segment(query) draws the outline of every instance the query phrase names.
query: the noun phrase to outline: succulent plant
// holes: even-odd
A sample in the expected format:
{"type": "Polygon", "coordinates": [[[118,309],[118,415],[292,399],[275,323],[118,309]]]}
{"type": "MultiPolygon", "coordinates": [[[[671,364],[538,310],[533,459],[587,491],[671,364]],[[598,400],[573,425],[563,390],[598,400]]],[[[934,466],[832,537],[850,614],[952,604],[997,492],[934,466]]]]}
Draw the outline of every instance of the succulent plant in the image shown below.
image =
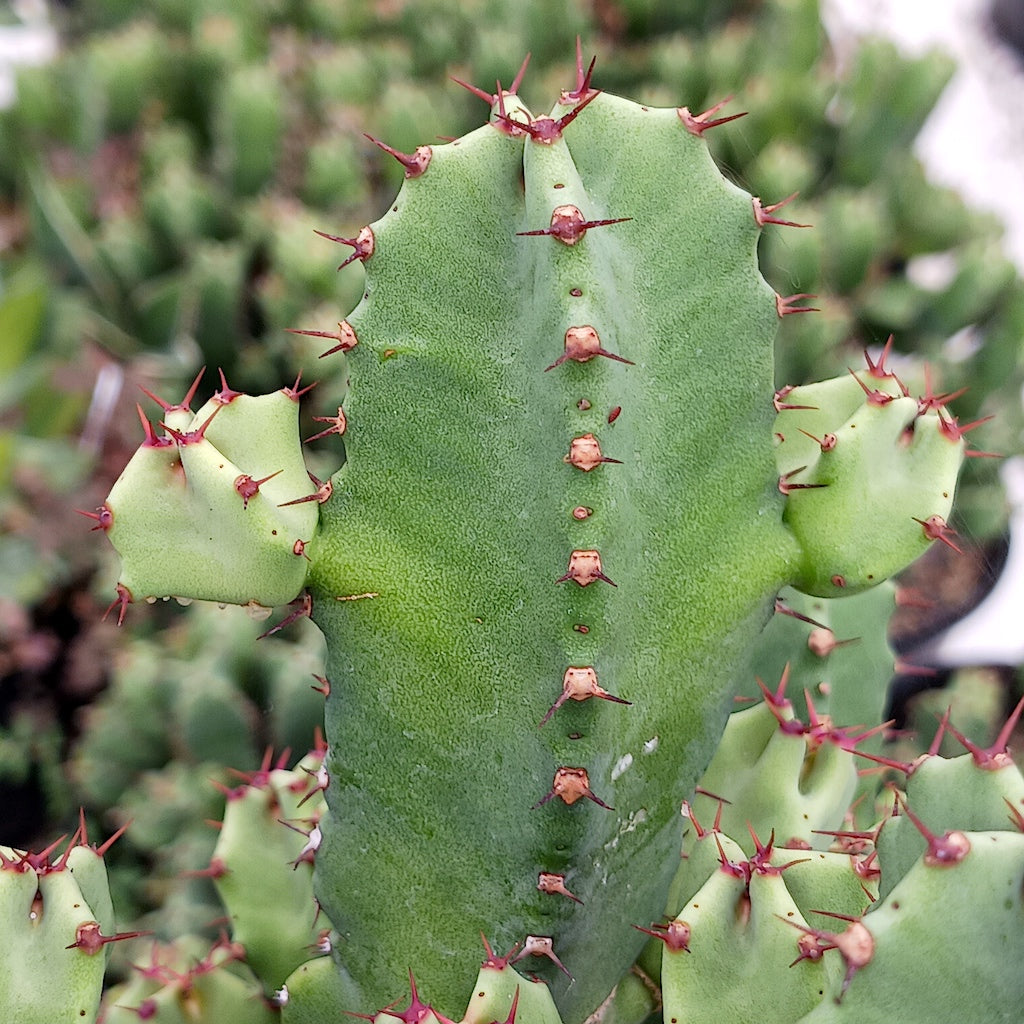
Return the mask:
{"type": "Polygon", "coordinates": [[[639,105],[598,92],[580,58],[575,82],[548,115],[533,116],[512,88],[484,96],[492,112],[485,126],[448,144],[397,153],[407,180],[387,215],[339,242],[367,271],[363,299],[335,331],[302,330],[346,362],[348,386],[321,436],[344,435],[346,464],[328,480],[306,479],[297,430],[301,381],[262,398],[239,394],[226,381],[204,407],[161,400],[160,432],[142,415],[146,439],[95,516],[124,561],[115,607],[122,618],[132,601],[169,594],[258,607],[294,602],[285,622],[309,614],[327,637],[327,802],[316,859],[316,895],[339,937],[334,950],[364,1003],[388,1003],[415,927],[418,984],[446,1011],[464,998],[463,977],[452,965],[474,953],[482,930],[499,949],[521,942],[570,1023],[586,1018],[627,970],[645,940],[629,923],[658,917],[676,864],[679,799],[691,790],[716,747],[736,681],[784,583],[829,598],[877,585],[950,530],[946,525],[965,442],[941,395],[914,397],[881,359],[830,382],[775,391],[771,347],[779,319],[806,307],[769,289],[756,268],[756,243],[778,208],[726,183],[710,160],[703,134],[733,117],[639,105]]]}
{"type": "MultiPolygon", "coordinates": [[[[952,206],[936,234],[935,202],[952,203],[927,185],[901,154],[934,100],[946,66],[938,58],[909,65],[870,47],[837,101],[825,79],[816,4],[771,4],[702,48],[680,41],[700,12],[641,2],[604,13],[629,58],[612,62],[611,80],[649,100],[642,106],[596,93],[581,66],[575,84],[545,117],[529,114],[516,88],[481,93],[492,108],[488,124],[446,145],[421,145],[435,124],[464,131],[469,100],[437,80],[458,53],[475,82],[503,74],[509,34],[430,33],[412,8],[389,16],[308,5],[300,31],[264,9],[214,16],[198,3],[89,44],[60,74],[81,73],[83,107],[73,118],[37,76],[14,123],[22,153],[40,127],[117,164],[106,131],[129,131],[128,166],[140,173],[122,215],[101,217],[96,194],[30,159],[37,238],[74,291],[52,294],[48,331],[87,319],[110,353],[176,341],[175,366],[190,359],[226,370],[209,402],[158,400],[144,443],[107,500],[90,514],[125,557],[114,618],[134,600],[172,595],[248,605],[252,613],[294,600],[285,622],[310,615],[327,636],[327,811],[311,808],[304,838],[272,822],[290,798],[269,787],[269,764],[228,802],[233,872],[220,880],[265,879],[277,916],[263,919],[259,883],[221,886],[235,934],[210,945],[152,952],[152,963],[108,996],[105,1020],[265,1020],[321,1024],[342,1010],[441,1020],[577,1022],[601,1005],[603,1020],[637,1024],[664,999],[667,1020],[690,1014],[694,991],[736,989],[752,934],[735,935],[727,914],[707,915],[725,953],[694,990],[681,969],[701,945],[671,882],[766,926],[756,950],[783,969],[764,984],[808,1019],[883,1019],[871,974],[914,969],[915,940],[900,934],[889,896],[865,923],[815,916],[816,908],[861,918],[863,890],[848,883],[857,858],[935,906],[968,898],[987,872],[1012,879],[1019,857],[1014,833],[989,820],[948,827],[1003,832],[990,861],[968,856],[960,893],[911,865],[921,855],[909,813],[857,781],[850,747],[879,756],[879,720],[891,658],[883,635],[894,592],[880,583],[935,540],[955,546],[950,503],[966,432],[937,393],[892,352],[855,373],[843,341],[879,341],[897,326],[896,346],[939,356],[938,338],[971,323],[1000,344],[1000,386],[1014,374],[1018,284],[992,270],[991,228],[952,206]],[[335,330],[315,321],[284,344],[279,329],[335,300],[329,265],[307,231],[356,223],[394,178],[358,148],[352,130],[371,127],[406,182],[387,215],[360,230],[340,228],[342,301],[357,307],[335,330]],[[783,847],[803,812],[834,832],[859,794],[855,831],[871,834],[806,866],[783,847]],[[954,224],[976,233],[976,246],[955,249],[956,280],[935,292],[905,280],[906,264],[922,252],[955,251],[954,224]],[[902,74],[907,98],[896,142],[872,118],[881,70],[902,74]],[[787,748],[774,773],[743,767],[729,731],[756,720],[768,748],[787,748]],[[792,709],[778,690],[758,711],[730,716],[730,698],[791,662],[792,709]],[[755,67],[750,96],[767,112],[722,132],[714,102],[755,67]],[[831,937],[877,928],[879,951],[853,971],[825,950],[831,937]],[[322,382],[307,401],[321,422],[309,431],[302,379],[257,398],[289,360],[322,382]],[[840,290],[822,328],[784,291],[840,290]],[[878,818],[895,810],[903,849],[868,860],[878,818]],[[689,880],[677,876],[681,800],[708,840],[686,848],[689,880]],[[312,928],[308,859],[332,935],[312,928]],[[718,177],[705,141],[764,202],[718,177]],[[745,798],[724,791],[723,776],[761,780],[745,798]],[[390,1009],[414,969],[408,1010],[390,1009]],[[316,432],[316,456],[304,458],[297,438],[316,432]],[[779,320],[788,338],[782,359],[771,348],[779,320]],[[902,210],[901,234],[887,233],[886,211],[902,210]],[[804,232],[779,226],[792,218],[829,229],[804,232]],[[806,931],[772,917],[795,907],[806,931]],[[812,366],[840,376],[806,385],[812,366]],[[486,956],[476,988],[466,964],[486,956]],[[146,103],[169,103],[163,127],[146,103]]],[[[208,692],[181,663],[162,702],[192,750],[253,764],[252,742],[239,729],[252,694],[239,695],[220,666],[208,692]]],[[[86,778],[143,812],[167,784],[195,806],[197,767],[167,765],[166,776],[138,777],[112,720],[96,715],[78,763],[86,778]]],[[[986,996],[995,1019],[1020,996],[994,973],[986,996]]],[[[551,82],[552,39],[535,46],[533,73],[551,82]]],[[[141,817],[140,845],[154,851],[167,825],[141,817]]],[[[963,421],[981,418],[985,387],[957,403],[963,421]]],[[[531,20],[504,8],[520,37],[537,41],[531,20]]],[[[700,994],[701,1012],[720,1020],[734,1011],[700,994]]],[[[975,988],[942,996],[968,1013],[975,988]]]]}

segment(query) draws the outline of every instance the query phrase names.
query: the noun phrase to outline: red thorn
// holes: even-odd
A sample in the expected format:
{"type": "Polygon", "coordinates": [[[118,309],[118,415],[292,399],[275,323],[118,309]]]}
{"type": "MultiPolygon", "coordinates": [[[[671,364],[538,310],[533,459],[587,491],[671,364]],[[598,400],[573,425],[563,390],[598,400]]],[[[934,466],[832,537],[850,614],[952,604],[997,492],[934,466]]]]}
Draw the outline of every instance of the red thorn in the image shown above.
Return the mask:
{"type": "MultiPolygon", "coordinates": [[[[84,807],[80,806],[79,813],[79,825],[75,835],[77,843],[82,846],[88,846],[88,838],[87,827],[85,817],[84,807]]],[[[117,837],[122,834],[127,826],[125,824],[119,831],[117,837]]]]}
{"type": "Polygon", "coordinates": [[[165,413],[177,411],[191,412],[190,404],[195,395],[202,377],[205,372],[205,365],[198,373],[182,400],[177,404],[170,404],[157,396],[147,389],[143,387],[141,389],[144,393],[161,407],[165,413]]]}
{"type": "Polygon", "coordinates": [[[351,239],[333,235],[315,229],[315,233],[327,240],[352,247],[353,251],[338,267],[339,271],[349,264],[357,260],[364,261],[374,254],[375,240],[372,228],[365,226],[359,230],[356,237],[351,239]]]}
{"type": "Polygon", "coordinates": [[[1008,806],[1010,813],[1008,817],[1011,822],[1019,831],[1024,832],[1024,813],[1012,803],[1009,798],[1004,797],[1004,801],[1008,806]]]}
{"type": "Polygon", "coordinates": [[[763,876],[781,875],[784,871],[798,864],[807,862],[810,858],[800,858],[789,861],[781,865],[774,865],[769,862],[774,851],[775,833],[773,829],[767,843],[762,843],[752,826],[748,821],[747,827],[755,846],[755,852],[748,862],[751,871],[763,876]]]}
{"type": "Polygon", "coordinates": [[[591,324],[570,326],[564,334],[564,353],[544,370],[547,372],[570,360],[582,363],[599,356],[628,365],[635,365],[632,361],[604,349],[599,334],[591,324]]]}
{"type": "Polygon", "coordinates": [[[254,480],[249,474],[241,474],[233,481],[233,486],[236,491],[243,499],[243,508],[247,509],[248,503],[255,495],[259,493],[260,486],[279,475],[284,470],[279,470],[259,480],[254,480]]]}
{"type": "Polygon", "coordinates": [[[301,371],[299,371],[293,386],[282,388],[281,392],[289,398],[296,402],[300,401],[301,397],[309,392],[316,387],[319,382],[314,382],[304,388],[300,389],[301,375],[301,371]]]}
{"type": "Polygon", "coordinates": [[[96,921],[80,924],[76,931],[76,941],[66,946],[66,949],[78,949],[87,955],[96,955],[109,943],[151,935],[153,931],[139,931],[118,933],[112,936],[103,936],[100,931],[100,926],[96,921]]]}
{"type": "Polygon", "coordinates": [[[564,896],[582,906],[584,902],[566,887],[564,874],[548,872],[540,872],[538,876],[537,890],[546,894],[555,894],[564,896]]]}
{"type": "Polygon", "coordinates": [[[520,947],[520,942],[515,944],[506,956],[502,957],[497,956],[494,951],[484,933],[482,931],[480,935],[487,955],[485,960],[480,967],[485,968],[492,968],[498,970],[503,970],[511,963],[512,959],[520,947]]]}
{"type": "Polygon", "coordinates": [[[1024,709],[1024,697],[1017,704],[1000,731],[992,745],[984,749],[970,740],[948,722],[949,712],[948,708],[943,721],[946,730],[950,732],[972,756],[976,766],[984,770],[1001,770],[1014,764],[1008,749],[1008,741],[1024,709]]]}
{"type": "Polygon", "coordinates": [[[774,605],[774,613],[785,615],[820,629],[829,629],[826,625],[789,607],[782,599],[776,598],[774,605]]]}
{"type": "Polygon", "coordinates": [[[243,393],[230,388],[227,382],[223,369],[219,367],[218,371],[222,385],[220,390],[214,393],[213,400],[223,405],[229,404],[237,398],[243,396],[243,393]]]}
{"type": "MultiPolygon", "coordinates": [[[[120,827],[99,846],[93,850],[98,856],[103,857],[113,845],[127,830],[132,823],[130,819],[120,827]]],[[[81,815],[80,833],[81,835],[80,845],[87,845],[87,838],[85,831],[84,810],[81,815]]]]}
{"type": "Polygon", "coordinates": [[[179,446],[184,445],[198,444],[205,440],[205,433],[211,423],[223,406],[219,404],[199,428],[185,432],[179,431],[161,421],[161,426],[167,431],[179,446]]]}
{"type": "Polygon", "coordinates": [[[319,479],[307,471],[307,474],[317,489],[312,494],[279,504],[278,507],[285,507],[311,501],[317,501],[320,505],[329,500],[333,493],[333,484],[331,480],[323,481],[319,479]]]}
{"type": "Polygon", "coordinates": [[[522,950],[510,963],[514,964],[528,955],[548,957],[571,981],[572,976],[558,958],[553,949],[553,939],[548,936],[540,936],[528,935],[522,950]]]}
{"type": "Polygon", "coordinates": [[[433,153],[432,148],[427,145],[418,146],[413,154],[407,154],[399,151],[365,132],[365,137],[383,151],[395,158],[405,169],[405,177],[409,179],[416,178],[425,173],[431,161],[433,153]]]}
{"type": "Polygon", "coordinates": [[[819,439],[814,435],[798,427],[800,433],[801,433],[818,444],[822,452],[827,452],[832,450],[836,447],[837,441],[836,435],[832,433],[826,433],[819,439]]]}
{"type": "Polygon", "coordinates": [[[273,757],[273,748],[269,745],[264,751],[259,768],[254,771],[244,771],[234,768],[227,768],[229,773],[244,780],[250,787],[259,788],[266,788],[269,784],[272,771],[278,771],[286,769],[291,753],[291,748],[285,748],[278,757],[275,764],[273,757]]]}
{"type": "Polygon", "coordinates": [[[492,107],[497,101],[498,97],[455,76],[449,76],[455,83],[464,88],[485,102],[492,107]]]}
{"type": "MultiPolygon", "coordinates": [[[[450,76],[452,81],[469,91],[492,107],[502,101],[505,93],[498,82],[498,91],[493,95],[454,76],[450,76]]],[[[531,57],[531,53],[527,53],[508,91],[508,95],[516,95],[521,84],[531,57]]]]}
{"type": "Polygon", "coordinates": [[[600,580],[614,587],[618,586],[603,572],[599,552],[595,550],[575,550],[570,554],[567,572],[554,581],[557,585],[571,580],[583,588],[591,583],[600,580]]]}
{"type": "Polygon", "coordinates": [[[850,925],[844,932],[836,934],[810,928],[780,915],[775,915],[781,920],[804,933],[806,937],[815,940],[811,943],[804,941],[798,942],[799,957],[791,963],[790,967],[804,959],[819,960],[824,953],[837,948],[846,963],[846,972],[842,983],[838,1000],[844,996],[856,972],[869,964],[874,955],[875,945],[873,936],[859,918],[813,910],[809,913],[818,913],[848,921],[850,925]]]}
{"type": "Polygon", "coordinates": [[[773,404],[776,412],[780,412],[784,410],[817,410],[819,407],[804,405],[790,404],[784,401],[792,391],[796,389],[794,385],[788,385],[776,391],[773,397],[773,404]]]}
{"type": "Polygon", "coordinates": [[[876,842],[882,826],[880,825],[871,830],[821,830],[815,829],[811,830],[812,834],[828,835],[846,841],[842,844],[844,853],[861,853],[867,845],[876,842]]]}
{"type": "Polygon", "coordinates": [[[413,973],[410,968],[409,973],[410,1001],[409,1006],[403,1011],[397,1012],[392,1009],[386,1010],[390,1015],[394,1015],[406,1024],[418,1024],[433,1009],[427,1004],[423,1003],[419,996],[413,973]]]}
{"type": "Polygon", "coordinates": [[[798,306],[793,304],[804,299],[813,299],[818,296],[810,293],[798,293],[784,297],[776,294],[776,307],[778,316],[781,318],[788,315],[818,311],[820,311],[819,307],[798,306]]]}
{"type": "Polygon", "coordinates": [[[913,762],[899,761],[879,755],[860,750],[851,751],[857,756],[865,758],[879,765],[902,773],[908,776],[912,775],[917,764],[913,762]]]}
{"type": "Polygon", "coordinates": [[[104,621],[115,607],[119,607],[117,622],[118,627],[122,625],[127,611],[127,605],[133,602],[133,598],[130,590],[119,582],[115,587],[117,596],[113,602],[107,608],[103,616],[104,621]]]}
{"type": "Polygon", "coordinates": [[[555,772],[551,790],[530,808],[537,809],[557,797],[569,806],[584,798],[607,810],[614,810],[595,795],[590,788],[589,776],[585,768],[571,767],[559,767],[555,772]]]}
{"type": "Polygon", "coordinates": [[[911,810],[903,797],[897,791],[895,794],[896,802],[902,806],[903,811],[928,844],[928,849],[924,856],[924,863],[932,867],[947,867],[957,864],[965,858],[971,849],[971,842],[964,833],[956,830],[950,830],[939,836],[932,832],[916,814],[911,810]]]}
{"type": "Polygon", "coordinates": [[[713,119],[715,114],[734,97],[729,96],[698,115],[693,115],[687,107],[681,107],[677,109],[677,114],[688,132],[698,137],[702,136],[705,131],[745,116],[747,112],[743,112],[718,119],[713,119]]]}
{"type": "Polygon", "coordinates": [[[579,100],[592,93],[591,80],[596,61],[596,56],[592,58],[590,64],[584,72],[581,37],[577,35],[576,42],[576,83],[574,89],[562,92],[562,102],[567,103],[579,100]]]}
{"type": "Polygon", "coordinates": [[[322,353],[319,358],[324,358],[337,352],[348,352],[358,344],[358,339],[354,330],[346,319],[338,323],[338,332],[332,332],[302,329],[286,328],[286,332],[305,336],[327,338],[339,342],[335,346],[322,353]]]}
{"type": "MultiPolygon", "coordinates": [[[[867,368],[866,372],[869,377],[880,380],[895,380],[905,397],[909,397],[909,390],[895,373],[887,369],[885,363],[891,352],[894,339],[894,335],[890,334],[877,361],[873,361],[869,352],[865,349],[863,353],[867,368]]],[[[928,372],[926,367],[926,382],[928,379],[928,372]]],[[[931,385],[926,385],[929,390],[931,385]]],[[[919,412],[925,411],[919,408],[919,412]]]]}
{"type": "MultiPolygon", "coordinates": [[[[962,427],[955,417],[945,415],[942,409],[938,407],[936,411],[939,421],[939,430],[942,435],[954,443],[959,442],[966,433],[993,419],[992,415],[980,418],[962,427]]],[[[991,453],[975,453],[979,455],[991,453]]]]}
{"type": "Polygon", "coordinates": [[[73,510],[77,513],[96,521],[97,525],[91,528],[90,532],[94,532],[98,530],[109,531],[113,524],[113,514],[107,505],[104,504],[97,507],[96,511],[92,512],[76,508],[73,510]]]}
{"type": "Polygon", "coordinates": [[[755,221],[758,226],[762,227],[767,224],[771,224],[801,228],[808,228],[812,225],[776,218],[770,215],[790,202],[798,196],[799,192],[794,192],[781,201],[765,206],[758,197],[754,197],[752,201],[755,221]]]}
{"type": "Polygon", "coordinates": [[[572,89],[562,89],[561,102],[566,103],[572,103],[596,94],[598,90],[591,85],[591,80],[594,76],[594,67],[597,62],[597,57],[591,57],[590,65],[585,72],[583,62],[583,45],[577,35],[577,58],[574,63],[577,67],[577,79],[572,89]]]}
{"type": "Polygon", "coordinates": [[[791,478],[807,469],[807,466],[801,466],[779,477],[778,486],[780,493],[787,496],[794,490],[817,489],[829,486],[824,483],[792,483],[791,478]]]}
{"type": "MultiPolygon", "coordinates": [[[[600,95],[600,90],[591,89],[574,105],[570,111],[563,115],[554,123],[557,131],[556,139],[564,130],[579,114],[584,108],[600,95]]],[[[596,61],[596,56],[591,63],[590,70],[587,75],[587,81],[589,81],[590,74],[596,61]]],[[[550,141],[546,137],[540,141],[550,141]]]]}
{"type": "Polygon", "coordinates": [[[894,335],[890,334],[884,346],[881,354],[877,362],[873,361],[868,350],[865,349],[863,354],[867,367],[867,371],[868,375],[876,379],[886,379],[895,375],[890,373],[885,366],[885,362],[891,353],[892,346],[894,341],[894,335]]]}
{"type": "Polygon", "coordinates": [[[220,858],[215,857],[211,859],[210,863],[207,868],[190,870],[181,872],[181,877],[186,878],[208,878],[212,880],[220,878],[228,874],[229,870],[224,861],[220,858]]]}
{"type": "Polygon", "coordinates": [[[509,92],[514,95],[517,94],[524,77],[531,58],[531,54],[529,51],[525,56],[510,86],[509,92]]]}
{"type": "Polygon", "coordinates": [[[572,205],[563,205],[555,208],[552,213],[549,228],[518,232],[516,236],[552,236],[567,245],[574,245],[583,238],[588,230],[595,227],[612,225],[629,221],[630,217],[596,220],[586,220],[580,210],[572,205]]]}
{"type": "Polygon", "coordinates": [[[773,709],[791,708],[792,704],[784,694],[789,680],[791,667],[788,661],[783,668],[779,683],[773,694],[759,677],[755,677],[755,681],[764,696],[766,704],[773,709]]]}
{"type": "Polygon", "coordinates": [[[923,520],[916,517],[912,517],[914,521],[921,525],[925,536],[929,541],[938,540],[959,554],[963,554],[962,549],[949,538],[957,536],[956,531],[949,527],[941,516],[933,515],[923,520]]]}
{"type": "Polygon", "coordinates": [[[317,422],[324,422],[330,424],[329,427],[306,439],[304,443],[309,443],[313,441],[321,439],[331,434],[343,435],[347,428],[347,420],[345,415],[341,406],[339,406],[336,416],[332,417],[326,416],[316,416],[312,419],[317,422]]]}
{"type": "Polygon", "coordinates": [[[292,601],[289,606],[293,609],[283,620],[258,636],[257,639],[263,639],[278,632],[302,617],[311,617],[312,611],[312,597],[308,591],[301,596],[292,601]]]}
{"type": "Polygon", "coordinates": [[[145,439],[141,447],[152,447],[156,448],[172,446],[174,442],[170,437],[157,437],[151,425],[143,411],[141,405],[136,403],[137,412],[145,433],[145,439]]]}
{"type": "Polygon", "coordinates": [[[667,950],[671,952],[690,952],[689,943],[691,936],[691,929],[687,922],[678,919],[663,923],[655,923],[649,928],[635,925],[631,926],[639,931],[663,942],[667,950]]]}
{"type": "MultiPolygon", "coordinates": [[[[879,390],[868,387],[857,375],[852,369],[848,368],[850,374],[860,387],[864,393],[868,403],[877,406],[884,406],[892,402],[895,398],[895,396],[879,390]]],[[[901,390],[903,388],[902,382],[900,383],[901,390]]]]}
{"type": "MultiPolygon", "coordinates": [[[[216,779],[210,778],[209,783],[229,801],[239,799],[245,794],[246,788],[244,786],[233,788],[216,779]]],[[[218,829],[222,828],[223,822],[207,821],[211,826],[218,829]]]]}
{"type": "Polygon", "coordinates": [[[719,832],[724,807],[729,801],[708,792],[700,787],[696,787],[695,792],[705,796],[718,802],[714,823],[710,829],[703,828],[694,814],[692,805],[689,800],[683,800],[681,806],[681,816],[688,819],[693,825],[698,840],[704,839],[708,835],[719,832]]]}
{"type": "Polygon", "coordinates": [[[593,89],[586,97],[581,100],[569,111],[556,120],[549,117],[536,118],[528,123],[521,123],[513,120],[501,111],[497,116],[507,127],[525,131],[533,141],[543,144],[549,144],[560,138],[565,128],[601,93],[593,89]]]}
{"type": "Polygon", "coordinates": [[[511,1004],[509,1013],[505,1020],[504,1024],[514,1024],[517,1011],[520,993],[520,987],[517,985],[511,1004]]]}
{"type": "Polygon", "coordinates": [[[937,394],[932,390],[931,367],[926,362],[924,366],[925,388],[925,394],[918,398],[918,410],[920,416],[933,409],[938,409],[966,393],[969,388],[963,387],[954,392],[937,394]]]}
{"type": "Polygon", "coordinates": [[[591,666],[569,666],[563,675],[562,692],[537,726],[542,728],[558,709],[569,699],[580,702],[594,697],[622,705],[630,706],[632,702],[613,695],[599,685],[596,672],[591,666]]]}

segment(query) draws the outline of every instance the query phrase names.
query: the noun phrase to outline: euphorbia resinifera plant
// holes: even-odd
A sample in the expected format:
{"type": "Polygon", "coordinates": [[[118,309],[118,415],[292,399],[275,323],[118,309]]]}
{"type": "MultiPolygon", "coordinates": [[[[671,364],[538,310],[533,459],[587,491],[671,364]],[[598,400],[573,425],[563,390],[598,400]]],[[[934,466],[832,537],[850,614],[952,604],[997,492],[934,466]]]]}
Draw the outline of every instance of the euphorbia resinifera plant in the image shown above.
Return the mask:
{"type": "Polygon", "coordinates": [[[605,999],[646,942],[636,927],[660,920],[679,859],[681,807],[713,755],[751,651],[784,584],[825,598],[855,593],[884,581],[937,539],[952,543],[946,523],[966,442],[942,395],[912,396],[881,359],[826,383],[775,390],[772,347],[779,317],[806,312],[805,296],[778,296],[760,276],[755,253],[762,230],[783,230],[778,197],[754,198],[721,177],[702,136],[733,117],[645,106],[599,92],[580,61],[576,81],[545,116],[529,112],[513,86],[487,95],[488,122],[462,138],[400,154],[407,180],[385,216],[340,241],[366,269],[364,298],[335,331],[300,331],[326,340],[324,358],[347,361],[347,390],[333,400],[319,444],[344,438],[345,464],[327,481],[306,476],[298,434],[300,382],[268,396],[239,395],[226,381],[202,409],[163,401],[159,429],[144,417],[145,441],[95,516],[124,560],[115,606],[168,595],[263,607],[293,602],[292,616],[308,613],[326,635],[326,801],[315,862],[316,896],[335,932],[334,949],[353,1012],[379,1008],[399,997],[409,967],[421,993],[445,1014],[457,1013],[468,997],[465,965],[479,956],[481,932],[495,951],[511,951],[548,984],[564,1021],[579,1024],[605,999]]]}

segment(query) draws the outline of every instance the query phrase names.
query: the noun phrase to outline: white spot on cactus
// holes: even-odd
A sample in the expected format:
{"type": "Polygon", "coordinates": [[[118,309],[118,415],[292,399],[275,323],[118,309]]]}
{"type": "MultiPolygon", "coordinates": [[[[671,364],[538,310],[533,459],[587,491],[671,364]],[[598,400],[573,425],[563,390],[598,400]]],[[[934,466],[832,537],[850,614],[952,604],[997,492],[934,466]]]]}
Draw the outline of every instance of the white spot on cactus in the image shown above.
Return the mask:
{"type": "Polygon", "coordinates": [[[633,757],[630,753],[626,753],[618,760],[611,773],[612,782],[616,780],[626,771],[630,768],[633,762],[633,757]]]}
{"type": "Polygon", "coordinates": [[[244,606],[247,616],[254,621],[260,622],[269,618],[273,611],[272,608],[263,606],[253,600],[244,606]]]}
{"type": "Polygon", "coordinates": [[[315,826],[309,833],[308,841],[301,851],[298,860],[307,859],[314,855],[319,848],[322,838],[322,834],[319,826],[315,826]]]}
{"type": "Polygon", "coordinates": [[[636,811],[630,813],[626,819],[619,819],[617,833],[609,842],[604,845],[605,849],[610,851],[616,849],[619,843],[621,837],[634,831],[647,820],[648,814],[645,808],[641,808],[636,811]]]}
{"type": "Polygon", "coordinates": [[[278,1007],[282,1007],[288,1004],[289,998],[289,994],[287,985],[282,985],[273,995],[272,1000],[273,1004],[278,1007]]]}
{"type": "Polygon", "coordinates": [[[659,737],[656,735],[643,744],[642,752],[646,755],[654,753],[658,747],[659,743],[659,737]]]}

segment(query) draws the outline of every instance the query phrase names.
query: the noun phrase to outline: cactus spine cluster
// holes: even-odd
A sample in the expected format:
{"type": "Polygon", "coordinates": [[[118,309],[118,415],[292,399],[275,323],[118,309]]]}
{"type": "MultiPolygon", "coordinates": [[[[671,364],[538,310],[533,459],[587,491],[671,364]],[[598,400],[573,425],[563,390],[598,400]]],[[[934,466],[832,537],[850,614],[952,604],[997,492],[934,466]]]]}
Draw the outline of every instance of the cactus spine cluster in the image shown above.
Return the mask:
{"type": "MultiPolygon", "coordinates": [[[[299,383],[258,399],[223,386],[202,410],[162,402],[162,434],[145,419],[145,443],[95,516],[125,560],[115,606],[170,594],[260,607],[294,602],[290,618],[309,613],[326,636],[326,809],[316,824],[315,891],[332,928],[337,971],[319,970],[310,990],[336,986],[342,1008],[360,1012],[392,1003],[407,965],[417,976],[406,1021],[422,1019],[419,990],[446,1014],[467,1002],[463,964],[478,954],[480,933],[546,982],[564,1020],[577,1024],[604,1001],[646,942],[634,925],[659,920],[679,858],[680,805],[711,760],[752,649],[784,584],[828,598],[878,585],[937,539],[951,542],[947,522],[965,439],[938,395],[914,398],[881,361],[827,383],[775,391],[771,348],[779,318],[806,308],[768,288],[757,269],[757,241],[776,211],[724,180],[709,157],[703,134],[731,117],[640,105],[596,91],[580,60],[576,82],[545,116],[532,115],[513,88],[487,95],[489,122],[453,142],[399,154],[407,180],[385,216],[342,241],[367,272],[362,302],[328,337],[326,357],[346,360],[348,387],[322,436],[344,435],[345,465],[327,481],[306,476],[297,435],[299,383]]],[[[761,832],[749,857],[766,864],[771,843],[761,832]]],[[[300,983],[284,1012],[304,1021],[300,983]]]]}

